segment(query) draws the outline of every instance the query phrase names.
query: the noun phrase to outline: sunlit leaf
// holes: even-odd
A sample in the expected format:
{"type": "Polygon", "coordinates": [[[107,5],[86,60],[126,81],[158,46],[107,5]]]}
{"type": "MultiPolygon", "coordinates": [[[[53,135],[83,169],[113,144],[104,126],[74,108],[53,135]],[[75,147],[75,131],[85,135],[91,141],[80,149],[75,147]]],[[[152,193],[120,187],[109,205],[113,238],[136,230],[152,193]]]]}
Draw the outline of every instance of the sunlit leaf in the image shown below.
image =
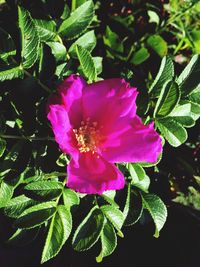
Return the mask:
{"type": "Polygon", "coordinates": [[[85,218],[81,223],[76,230],[72,241],[72,245],[75,250],[80,251],[88,250],[90,248],[97,242],[103,229],[104,223],[104,217],[102,212],[99,208],[95,207],[94,207],[85,218]]]}
{"type": "Polygon", "coordinates": [[[144,204],[144,208],[146,208],[150,214],[155,224],[155,232],[154,237],[159,237],[159,233],[160,231],[163,227],[166,221],[167,215],[167,210],[165,205],[163,202],[157,195],[144,193],[145,192],[141,192],[143,204],[144,204]]]}
{"type": "Polygon", "coordinates": [[[65,206],[61,205],[57,207],[57,211],[53,216],[51,220],[51,224],[50,225],[45,243],[44,250],[43,248],[41,263],[43,263],[56,256],[59,252],[67,240],[71,232],[72,226],[72,220],[70,211],[69,211],[65,206]]]}
{"type": "Polygon", "coordinates": [[[39,38],[34,21],[31,17],[29,12],[22,7],[18,7],[18,12],[19,26],[21,33],[21,52],[22,64],[24,68],[30,68],[36,61],[38,57],[39,47],[40,41],[39,43],[39,38]]]}
{"type": "Polygon", "coordinates": [[[91,0],[88,1],[84,3],[71,13],[70,17],[65,20],[60,26],[58,32],[60,34],[64,37],[68,39],[71,39],[77,37],[87,29],[87,28],[90,24],[93,18],[94,14],[94,6],[93,1],[89,1],[91,0]]]}

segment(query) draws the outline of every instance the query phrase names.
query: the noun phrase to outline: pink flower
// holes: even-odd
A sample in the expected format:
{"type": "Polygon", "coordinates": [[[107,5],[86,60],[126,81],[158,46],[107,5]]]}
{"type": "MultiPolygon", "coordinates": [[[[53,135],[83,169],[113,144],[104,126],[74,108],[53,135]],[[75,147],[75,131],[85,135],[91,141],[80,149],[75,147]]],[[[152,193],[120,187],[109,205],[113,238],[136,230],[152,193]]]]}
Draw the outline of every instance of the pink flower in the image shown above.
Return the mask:
{"type": "Polygon", "coordinates": [[[48,107],[48,119],[50,120],[56,141],[63,152],[71,155],[71,160],[67,168],[68,176],[67,186],[81,193],[94,194],[101,194],[107,190],[115,190],[123,188],[125,181],[123,175],[114,164],[118,162],[148,162],[155,163],[162,149],[161,139],[154,129],[152,124],[144,125],[141,120],[136,114],[136,103],[137,91],[122,79],[111,79],[97,82],[88,85],[80,76],[71,75],[62,83],[58,89],[58,96],[52,97],[48,107]]]}

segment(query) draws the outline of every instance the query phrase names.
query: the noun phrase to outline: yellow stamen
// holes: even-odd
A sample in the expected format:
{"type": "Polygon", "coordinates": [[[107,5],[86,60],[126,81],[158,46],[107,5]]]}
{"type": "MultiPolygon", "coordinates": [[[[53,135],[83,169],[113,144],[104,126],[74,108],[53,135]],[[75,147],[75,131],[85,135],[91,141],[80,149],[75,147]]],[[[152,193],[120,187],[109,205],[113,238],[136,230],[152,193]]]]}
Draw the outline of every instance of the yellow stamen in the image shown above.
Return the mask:
{"type": "Polygon", "coordinates": [[[99,134],[99,130],[97,129],[98,123],[96,122],[91,122],[90,118],[87,118],[86,121],[81,121],[81,126],[77,129],[73,129],[78,145],[79,150],[82,154],[83,153],[91,151],[94,155],[95,152],[97,152],[97,146],[99,143],[100,139],[99,134]]]}

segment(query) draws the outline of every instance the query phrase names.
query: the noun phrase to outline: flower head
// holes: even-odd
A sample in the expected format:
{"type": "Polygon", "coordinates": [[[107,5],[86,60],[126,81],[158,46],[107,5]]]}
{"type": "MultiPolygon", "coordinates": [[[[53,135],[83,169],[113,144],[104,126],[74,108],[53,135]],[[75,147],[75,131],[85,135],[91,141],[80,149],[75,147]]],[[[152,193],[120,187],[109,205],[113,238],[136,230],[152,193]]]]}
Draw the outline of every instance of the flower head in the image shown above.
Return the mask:
{"type": "Polygon", "coordinates": [[[136,114],[136,105],[137,89],[132,87],[122,79],[111,79],[97,82],[88,85],[80,76],[71,75],[62,83],[58,89],[58,96],[53,96],[48,105],[48,119],[50,120],[56,141],[63,152],[70,155],[71,159],[67,169],[68,175],[67,185],[78,192],[92,194],[101,194],[107,190],[115,190],[123,188],[125,183],[123,175],[114,164],[121,162],[148,162],[155,163],[162,149],[161,139],[154,129],[152,123],[148,125],[144,125],[141,120],[136,114]]]}

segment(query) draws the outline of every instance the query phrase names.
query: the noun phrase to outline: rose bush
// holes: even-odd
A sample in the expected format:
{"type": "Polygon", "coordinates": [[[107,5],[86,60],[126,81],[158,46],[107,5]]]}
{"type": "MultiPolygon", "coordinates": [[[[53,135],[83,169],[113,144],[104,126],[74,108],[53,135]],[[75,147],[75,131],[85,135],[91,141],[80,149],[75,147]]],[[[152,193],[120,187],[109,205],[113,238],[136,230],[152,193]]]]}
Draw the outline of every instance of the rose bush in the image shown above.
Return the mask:
{"type": "MultiPolygon", "coordinates": [[[[6,227],[0,227],[0,245],[4,249],[34,241],[39,250],[42,246],[36,242],[44,243],[41,259],[42,264],[56,256],[68,242],[75,251],[86,251],[93,247],[97,262],[112,254],[117,246],[118,239],[124,236],[124,227],[134,225],[138,222],[142,229],[152,221],[155,225],[154,237],[158,237],[167,219],[167,209],[164,202],[171,208],[174,195],[180,188],[176,178],[179,171],[184,173],[180,181],[198,181],[199,167],[197,156],[199,150],[197,133],[191,138],[197,128],[200,114],[199,80],[200,76],[199,39],[199,1],[145,1],[51,0],[24,1],[2,0],[0,4],[0,156],[0,223],[6,227]],[[194,150],[186,160],[188,149],[194,150]]],[[[195,203],[198,199],[198,187],[194,186],[189,196],[181,194],[177,201],[198,207],[195,203]]],[[[137,245],[134,239],[129,247],[135,249],[137,245]]]]}

